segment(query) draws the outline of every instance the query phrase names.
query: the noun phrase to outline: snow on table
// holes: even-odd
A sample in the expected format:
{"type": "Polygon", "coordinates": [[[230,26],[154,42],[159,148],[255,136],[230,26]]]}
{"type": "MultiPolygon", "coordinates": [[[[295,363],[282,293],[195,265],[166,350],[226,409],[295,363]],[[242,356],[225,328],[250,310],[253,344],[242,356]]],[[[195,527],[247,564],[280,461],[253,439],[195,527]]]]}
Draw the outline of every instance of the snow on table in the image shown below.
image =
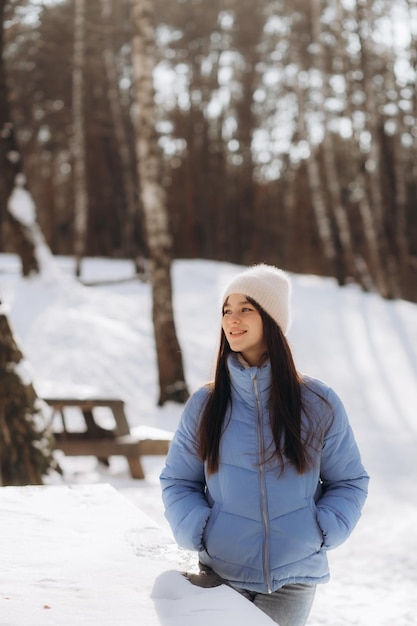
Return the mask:
{"type": "Polygon", "coordinates": [[[40,487],[5,487],[0,489],[0,626],[46,625],[61,626],[102,626],[118,624],[125,626],[177,626],[212,626],[214,619],[217,626],[228,626],[235,620],[242,626],[264,626],[274,623],[249,602],[226,586],[209,589],[194,588],[177,569],[184,558],[171,539],[145,514],[108,485],[86,485],[69,487],[56,486],[40,487]]]}

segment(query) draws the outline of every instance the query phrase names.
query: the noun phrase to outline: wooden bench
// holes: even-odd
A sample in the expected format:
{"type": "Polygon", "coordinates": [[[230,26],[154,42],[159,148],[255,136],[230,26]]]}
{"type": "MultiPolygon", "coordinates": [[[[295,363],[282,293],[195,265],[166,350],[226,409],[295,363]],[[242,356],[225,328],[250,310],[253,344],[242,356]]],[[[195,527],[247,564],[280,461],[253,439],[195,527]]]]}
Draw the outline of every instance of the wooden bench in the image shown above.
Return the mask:
{"type": "Polygon", "coordinates": [[[121,455],[126,457],[132,478],[142,479],[145,477],[141,461],[141,456],[152,455],[166,455],[170,444],[169,433],[152,429],[152,437],[146,434],[146,429],[131,432],[125,413],[123,400],[118,399],[92,398],[84,399],[80,398],[46,397],[42,399],[52,408],[51,422],[58,412],[62,422],[62,431],[53,430],[56,448],[61,449],[67,456],[96,456],[100,461],[107,462],[108,457],[115,455],[121,455]],[[70,431],[67,426],[68,417],[65,412],[70,408],[79,410],[84,418],[86,430],[82,431],[70,431]],[[113,429],[102,428],[97,422],[94,415],[94,410],[100,407],[105,407],[111,410],[114,418],[115,425],[113,429]]]}

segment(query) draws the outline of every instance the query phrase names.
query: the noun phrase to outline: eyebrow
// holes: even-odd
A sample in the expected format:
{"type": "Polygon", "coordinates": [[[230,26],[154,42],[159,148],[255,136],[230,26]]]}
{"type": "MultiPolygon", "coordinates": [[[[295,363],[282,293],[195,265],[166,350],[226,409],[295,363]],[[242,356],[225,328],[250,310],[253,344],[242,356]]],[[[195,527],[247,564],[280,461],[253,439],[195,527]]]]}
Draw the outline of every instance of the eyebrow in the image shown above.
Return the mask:
{"type": "MultiPolygon", "coordinates": [[[[244,304],[252,304],[249,302],[250,301],[246,299],[237,303],[237,306],[244,304]]],[[[228,306],[232,306],[228,303],[228,299],[227,299],[224,305],[224,307],[228,306]]]]}

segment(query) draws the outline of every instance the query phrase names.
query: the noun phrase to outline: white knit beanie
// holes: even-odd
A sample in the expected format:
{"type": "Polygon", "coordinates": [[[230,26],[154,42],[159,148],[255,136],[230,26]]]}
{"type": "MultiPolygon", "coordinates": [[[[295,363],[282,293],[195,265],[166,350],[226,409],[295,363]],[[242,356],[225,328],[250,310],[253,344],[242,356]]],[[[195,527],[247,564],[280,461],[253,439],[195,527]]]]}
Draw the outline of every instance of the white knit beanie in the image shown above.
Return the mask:
{"type": "Polygon", "coordinates": [[[272,266],[264,264],[255,265],[239,274],[228,284],[224,292],[223,303],[231,293],[241,293],[251,298],[256,302],[273,318],[285,335],[290,325],[290,305],[291,285],[289,277],[284,271],[272,266]]]}

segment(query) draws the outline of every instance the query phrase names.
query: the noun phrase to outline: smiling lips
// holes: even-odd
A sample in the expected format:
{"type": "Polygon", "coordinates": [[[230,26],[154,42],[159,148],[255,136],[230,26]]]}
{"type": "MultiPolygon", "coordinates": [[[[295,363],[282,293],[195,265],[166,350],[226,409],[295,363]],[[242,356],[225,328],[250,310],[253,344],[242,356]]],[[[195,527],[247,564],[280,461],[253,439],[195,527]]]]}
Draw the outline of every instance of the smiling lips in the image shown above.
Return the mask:
{"type": "Polygon", "coordinates": [[[237,336],[242,335],[248,331],[242,330],[233,330],[235,331],[230,331],[229,334],[233,336],[237,336]]]}

